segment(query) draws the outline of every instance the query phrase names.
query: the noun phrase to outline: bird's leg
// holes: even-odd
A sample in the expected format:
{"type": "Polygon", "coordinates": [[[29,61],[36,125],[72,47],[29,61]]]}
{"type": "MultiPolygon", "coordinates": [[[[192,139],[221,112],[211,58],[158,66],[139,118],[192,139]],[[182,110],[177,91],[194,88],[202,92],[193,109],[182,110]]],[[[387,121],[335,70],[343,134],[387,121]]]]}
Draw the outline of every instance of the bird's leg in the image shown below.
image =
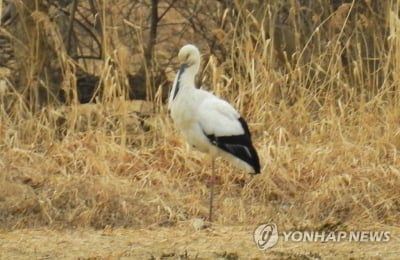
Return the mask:
{"type": "Polygon", "coordinates": [[[210,190],[209,207],[209,221],[212,222],[212,217],[213,203],[214,191],[215,173],[215,159],[216,158],[212,157],[212,172],[210,182],[210,190]]]}

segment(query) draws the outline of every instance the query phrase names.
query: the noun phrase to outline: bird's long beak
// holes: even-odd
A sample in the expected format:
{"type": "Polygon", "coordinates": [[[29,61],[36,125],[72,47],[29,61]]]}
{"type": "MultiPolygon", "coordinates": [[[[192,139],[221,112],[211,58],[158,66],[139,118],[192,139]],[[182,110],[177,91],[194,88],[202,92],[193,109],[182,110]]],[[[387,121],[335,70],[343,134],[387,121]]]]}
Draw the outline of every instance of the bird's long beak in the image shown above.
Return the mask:
{"type": "Polygon", "coordinates": [[[182,73],[190,66],[185,63],[184,63],[182,64],[181,64],[180,68],[180,72],[182,73]]]}

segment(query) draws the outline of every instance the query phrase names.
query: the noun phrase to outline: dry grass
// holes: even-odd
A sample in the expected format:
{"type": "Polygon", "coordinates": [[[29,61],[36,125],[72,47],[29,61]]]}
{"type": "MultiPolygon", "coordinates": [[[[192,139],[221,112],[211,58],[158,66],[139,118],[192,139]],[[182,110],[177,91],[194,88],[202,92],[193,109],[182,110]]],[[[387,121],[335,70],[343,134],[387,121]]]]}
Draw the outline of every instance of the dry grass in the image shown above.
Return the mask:
{"type": "Polygon", "coordinates": [[[169,227],[155,227],[139,229],[109,228],[102,230],[81,229],[60,231],[48,229],[35,230],[31,229],[16,230],[5,234],[0,234],[0,256],[4,259],[15,259],[28,260],[33,258],[42,259],[77,259],[88,260],[92,259],[111,260],[145,259],[170,260],[207,260],[211,259],[226,260],[253,259],[280,260],[302,259],[307,260],[323,259],[327,260],[342,259],[373,260],[386,259],[393,260],[398,259],[398,235],[396,240],[393,235],[398,234],[398,228],[391,230],[392,241],[383,243],[351,243],[347,242],[333,243],[310,243],[280,242],[273,248],[266,251],[257,250],[252,239],[253,225],[237,226],[230,226],[215,224],[211,228],[195,232],[189,223],[180,223],[173,228],[169,227]]]}
{"type": "MultiPolygon", "coordinates": [[[[253,178],[218,160],[215,221],[219,224],[241,224],[252,225],[272,220],[284,229],[343,229],[356,226],[398,225],[400,221],[400,162],[398,153],[400,148],[399,71],[400,58],[399,19],[392,13],[387,23],[392,33],[387,43],[390,51],[380,53],[383,82],[379,88],[362,76],[363,58],[353,60],[351,77],[346,74],[339,59],[344,47],[334,40],[328,44],[320,41],[321,52],[295,65],[288,60],[284,70],[276,67],[272,43],[263,33],[263,25],[248,13],[243,13],[245,23],[232,25],[219,39],[232,50],[225,62],[218,65],[214,56],[205,55],[205,70],[201,81],[237,107],[249,123],[262,165],[262,174],[253,178]],[[234,35],[239,30],[246,33],[234,35]]],[[[207,216],[209,157],[188,149],[174,126],[159,98],[154,103],[156,112],[143,116],[132,102],[117,97],[126,86],[106,64],[101,72],[102,80],[111,88],[101,104],[87,105],[72,104],[67,106],[51,105],[39,109],[26,102],[17,87],[0,93],[0,207],[0,229],[48,226],[52,228],[73,227],[88,227],[103,228],[107,226],[144,227],[151,225],[169,226],[185,220],[207,216]]],[[[74,66],[61,47],[57,55],[66,79],[63,88],[72,87],[74,66]]],[[[115,55],[109,48],[104,51],[106,58],[115,55]]],[[[309,46],[297,46],[301,54],[309,46]]],[[[315,31],[312,37],[317,37],[321,31],[315,31]]],[[[46,27],[50,32],[55,33],[52,28],[46,27]]]]}

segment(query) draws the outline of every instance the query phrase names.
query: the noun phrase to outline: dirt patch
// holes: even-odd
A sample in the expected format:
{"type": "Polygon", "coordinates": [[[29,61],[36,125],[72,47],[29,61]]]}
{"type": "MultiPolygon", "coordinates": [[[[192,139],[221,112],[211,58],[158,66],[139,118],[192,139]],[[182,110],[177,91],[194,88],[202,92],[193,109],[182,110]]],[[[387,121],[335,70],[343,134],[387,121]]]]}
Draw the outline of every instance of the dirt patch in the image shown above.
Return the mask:
{"type": "Polygon", "coordinates": [[[229,226],[215,225],[211,227],[196,231],[188,221],[173,227],[149,227],[145,229],[113,229],[95,230],[91,229],[65,230],[59,231],[44,229],[35,230],[31,229],[16,230],[11,232],[0,234],[0,259],[166,259],[281,259],[398,259],[400,252],[400,233],[398,228],[386,228],[391,234],[390,242],[373,243],[369,242],[307,243],[283,242],[282,236],[276,246],[265,251],[260,251],[256,246],[253,240],[254,226],[229,226]]]}

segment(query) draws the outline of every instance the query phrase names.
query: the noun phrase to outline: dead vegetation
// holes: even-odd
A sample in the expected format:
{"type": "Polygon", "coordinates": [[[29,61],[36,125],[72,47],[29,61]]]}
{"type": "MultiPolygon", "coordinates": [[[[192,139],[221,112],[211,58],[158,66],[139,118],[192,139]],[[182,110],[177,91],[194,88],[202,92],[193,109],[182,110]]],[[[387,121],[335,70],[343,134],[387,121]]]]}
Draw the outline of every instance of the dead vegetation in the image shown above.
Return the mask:
{"type": "Polygon", "coordinates": [[[216,224],[211,228],[194,232],[192,227],[186,223],[180,223],[173,228],[169,227],[153,227],[140,229],[108,228],[103,230],[83,229],[70,230],[32,229],[15,230],[6,234],[0,234],[0,256],[6,259],[14,258],[22,260],[36,258],[61,259],[80,259],[84,260],[99,259],[117,259],[126,260],[130,259],[163,260],[207,260],[211,259],[226,260],[252,259],[281,260],[304,259],[304,260],[365,259],[369,260],[386,259],[393,260],[398,259],[398,240],[393,239],[389,242],[376,244],[368,243],[312,243],[280,242],[273,248],[267,251],[255,250],[255,245],[252,239],[253,225],[237,226],[231,226],[216,224]]]}
{"type": "MultiPolygon", "coordinates": [[[[177,49],[187,42],[197,43],[206,54],[203,58],[204,70],[198,81],[235,105],[248,121],[262,164],[262,174],[253,178],[219,160],[217,174],[215,222],[222,225],[254,224],[270,221],[277,223],[282,229],[345,229],[356,226],[398,225],[400,218],[400,163],[399,158],[400,140],[399,77],[400,51],[398,1],[351,1],[329,6],[319,1],[317,6],[303,6],[301,1],[272,1],[253,12],[250,1],[217,1],[214,16],[206,22],[204,17],[211,9],[197,1],[187,1],[185,10],[181,0],[164,17],[166,24],[179,20],[179,25],[157,28],[161,36],[180,30],[181,37],[169,37],[169,42],[161,41],[155,48],[154,61],[166,61],[165,56],[174,57],[177,49]],[[200,13],[196,18],[190,11],[200,13]],[[210,37],[202,38],[200,32],[210,37]]],[[[103,58],[94,68],[105,87],[97,104],[82,105],[77,102],[75,70],[83,64],[70,57],[62,39],[46,15],[38,10],[31,18],[55,45],[54,54],[63,79],[59,87],[70,92],[68,104],[39,101],[38,88],[51,88],[38,79],[36,59],[42,58],[39,48],[25,46],[24,50],[32,52],[19,75],[23,80],[11,80],[2,74],[0,95],[0,228],[8,230],[30,227],[70,228],[75,227],[145,227],[153,225],[170,226],[185,220],[207,217],[209,158],[187,148],[178,132],[174,129],[163,104],[162,87],[155,92],[145,109],[126,99],[126,75],[119,70],[126,65],[112,44],[103,45],[103,58]],[[12,82],[25,82],[23,86],[12,82]]],[[[101,36],[107,41],[118,41],[118,35],[103,29],[101,36]]],[[[174,1],[160,1],[160,10],[165,10],[174,1]]],[[[117,6],[126,1],[109,1],[117,6]]],[[[173,63],[168,69],[178,67],[173,63]]]]}

